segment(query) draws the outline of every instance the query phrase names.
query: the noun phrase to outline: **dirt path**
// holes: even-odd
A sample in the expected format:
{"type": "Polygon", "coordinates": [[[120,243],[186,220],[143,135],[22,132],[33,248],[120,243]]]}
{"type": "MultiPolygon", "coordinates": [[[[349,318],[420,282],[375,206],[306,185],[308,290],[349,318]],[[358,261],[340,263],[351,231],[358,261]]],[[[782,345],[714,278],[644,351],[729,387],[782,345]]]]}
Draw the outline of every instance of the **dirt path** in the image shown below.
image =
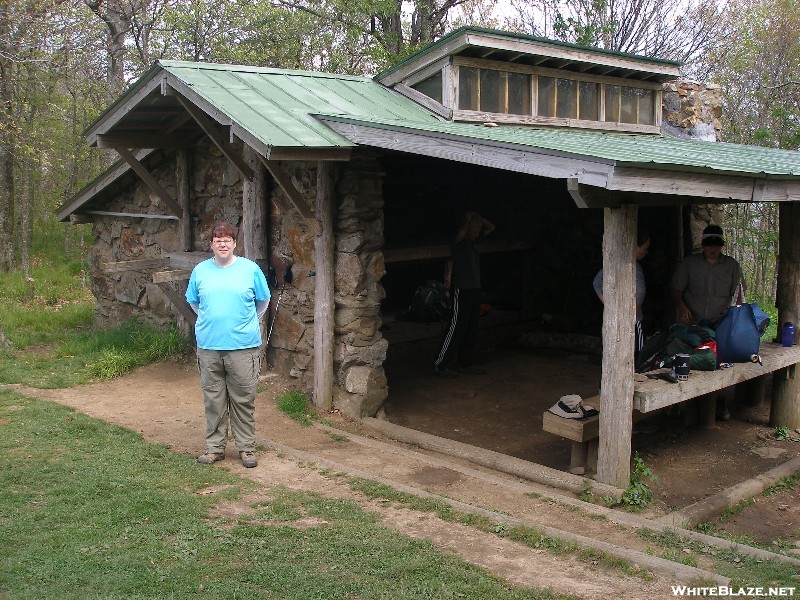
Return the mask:
{"type": "MultiPolygon", "coordinates": [[[[257,403],[257,434],[268,448],[256,469],[243,469],[235,458],[231,443],[228,460],[218,465],[264,484],[264,495],[269,495],[269,486],[277,485],[355,500],[367,509],[381,514],[384,524],[412,537],[428,539],[443,551],[453,553],[518,585],[547,588],[584,599],[637,598],[667,598],[680,576],[652,568],[652,578],[629,576],[597,564],[579,560],[574,554],[556,555],[544,550],[531,548],[472,528],[443,521],[430,514],[420,513],[368,498],[353,491],[342,478],[326,476],[322,468],[365,476],[486,509],[532,525],[557,528],[576,536],[585,536],[624,548],[648,560],[647,551],[654,543],[641,540],[629,527],[596,517],[536,492],[536,486],[453,460],[419,453],[368,432],[334,414],[325,416],[338,428],[349,430],[348,436],[335,435],[321,427],[301,427],[276,410],[275,398],[291,384],[277,376],[265,380],[267,391],[260,394],[257,403]]],[[[109,382],[62,390],[38,390],[16,386],[19,392],[72,407],[91,416],[138,431],[145,440],[165,444],[181,454],[195,456],[203,451],[204,418],[195,367],[187,364],[163,363],[145,367],[126,377],[109,382]]],[[[238,506],[221,509],[247,511],[247,498],[238,506]]],[[[697,566],[708,567],[700,555],[697,566]]],[[[651,570],[645,562],[642,570],[651,570]]]]}

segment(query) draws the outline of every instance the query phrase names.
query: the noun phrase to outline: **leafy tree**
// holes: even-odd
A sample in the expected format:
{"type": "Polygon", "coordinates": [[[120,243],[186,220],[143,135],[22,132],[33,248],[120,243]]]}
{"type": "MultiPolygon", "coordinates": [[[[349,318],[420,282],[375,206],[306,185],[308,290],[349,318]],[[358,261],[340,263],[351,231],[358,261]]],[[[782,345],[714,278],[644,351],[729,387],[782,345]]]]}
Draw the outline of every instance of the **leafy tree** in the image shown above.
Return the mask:
{"type": "MultiPolygon", "coordinates": [[[[725,27],[729,32],[722,42],[706,59],[705,71],[722,89],[724,105],[721,120],[726,141],[792,149],[800,148],[800,5],[794,0],[732,0],[724,13],[725,27]]],[[[726,206],[725,219],[731,241],[730,250],[742,264],[748,284],[749,296],[762,301],[773,301],[775,293],[778,219],[777,208],[774,204],[754,203],[726,206]]]]}
{"type": "Polygon", "coordinates": [[[731,33],[717,50],[709,55],[707,69],[710,77],[722,86],[725,101],[723,118],[727,139],[735,142],[795,149],[800,147],[800,33],[800,7],[795,0],[737,0],[729,5],[726,17],[731,33]]]}
{"type": "Polygon", "coordinates": [[[681,4],[666,0],[510,0],[517,14],[506,23],[509,27],[533,34],[574,43],[641,55],[694,63],[713,46],[720,32],[719,8],[716,3],[706,3],[701,0],[690,0],[681,4]]]}

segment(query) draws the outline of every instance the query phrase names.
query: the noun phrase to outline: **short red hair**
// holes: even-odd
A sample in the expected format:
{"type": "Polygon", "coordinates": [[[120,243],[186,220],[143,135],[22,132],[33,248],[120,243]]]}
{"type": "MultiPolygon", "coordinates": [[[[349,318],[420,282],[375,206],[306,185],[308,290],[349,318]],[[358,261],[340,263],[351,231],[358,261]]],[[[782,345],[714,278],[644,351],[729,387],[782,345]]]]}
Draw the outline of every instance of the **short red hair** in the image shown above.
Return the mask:
{"type": "Polygon", "coordinates": [[[229,237],[236,241],[236,233],[232,225],[225,221],[216,221],[212,227],[211,232],[211,238],[220,238],[229,237]]]}

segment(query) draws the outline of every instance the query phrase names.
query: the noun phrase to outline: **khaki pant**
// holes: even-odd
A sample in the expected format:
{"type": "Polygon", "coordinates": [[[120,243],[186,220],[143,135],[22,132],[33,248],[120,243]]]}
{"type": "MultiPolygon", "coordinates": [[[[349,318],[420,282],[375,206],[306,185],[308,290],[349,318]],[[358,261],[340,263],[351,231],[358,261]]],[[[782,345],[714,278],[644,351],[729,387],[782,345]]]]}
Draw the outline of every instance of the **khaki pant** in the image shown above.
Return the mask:
{"type": "Polygon", "coordinates": [[[255,398],[261,365],[262,354],[260,347],[246,349],[225,351],[197,349],[197,361],[200,378],[200,384],[203,391],[206,420],[206,452],[224,453],[228,437],[228,421],[232,430],[236,448],[238,452],[255,450],[255,423],[254,418],[255,398]]]}

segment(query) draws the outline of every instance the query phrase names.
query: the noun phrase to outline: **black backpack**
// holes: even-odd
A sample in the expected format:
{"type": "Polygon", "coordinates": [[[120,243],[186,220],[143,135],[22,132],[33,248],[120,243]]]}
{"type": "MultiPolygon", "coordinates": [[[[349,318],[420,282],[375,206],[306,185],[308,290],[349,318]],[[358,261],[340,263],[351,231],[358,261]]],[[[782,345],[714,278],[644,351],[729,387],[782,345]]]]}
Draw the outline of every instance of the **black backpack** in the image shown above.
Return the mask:
{"type": "Polygon", "coordinates": [[[398,316],[401,320],[421,322],[441,322],[449,319],[450,315],[450,307],[448,303],[444,285],[440,282],[436,280],[428,280],[416,290],[409,308],[398,316]]]}

